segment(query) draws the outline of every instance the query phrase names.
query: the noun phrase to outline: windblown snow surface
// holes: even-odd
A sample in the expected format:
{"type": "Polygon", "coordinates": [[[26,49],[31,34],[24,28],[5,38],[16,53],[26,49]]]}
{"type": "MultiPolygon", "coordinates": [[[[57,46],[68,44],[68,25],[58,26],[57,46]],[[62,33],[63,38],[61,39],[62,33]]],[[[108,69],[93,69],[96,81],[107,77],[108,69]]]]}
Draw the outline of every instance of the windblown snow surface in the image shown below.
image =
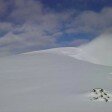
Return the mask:
{"type": "Polygon", "coordinates": [[[71,47],[73,48],[60,48],[42,51],[36,52],[26,53],[18,55],[5,57],[0,58],[0,112],[112,112],[112,104],[111,100],[107,102],[98,100],[95,101],[91,100],[91,91],[95,88],[102,88],[106,91],[108,91],[110,95],[112,91],[112,73],[112,66],[107,66],[95,64],[89,62],[85,61],[85,57],[90,60],[94,59],[96,63],[97,58],[93,58],[86,54],[81,56],[82,51],[81,48],[75,48],[71,47]],[[82,58],[82,60],[77,59],[80,58],[82,58]]]}

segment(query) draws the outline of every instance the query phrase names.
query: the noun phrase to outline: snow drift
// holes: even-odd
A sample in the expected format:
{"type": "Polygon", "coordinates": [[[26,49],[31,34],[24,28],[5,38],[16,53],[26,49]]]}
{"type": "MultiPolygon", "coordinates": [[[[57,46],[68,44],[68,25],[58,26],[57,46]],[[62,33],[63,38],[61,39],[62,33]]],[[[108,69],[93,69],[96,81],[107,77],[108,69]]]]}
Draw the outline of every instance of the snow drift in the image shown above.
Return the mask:
{"type": "MultiPolygon", "coordinates": [[[[82,46],[79,48],[83,50],[82,51],[86,52],[89,56],[90,57],[92,57],[92,59],[86,58],[86,60],[93,63],[105,65],[110,66],[112,66],[112,34],[104,34],[94,40],[88,44],[84,46],[82,46]],[[94,58],[96,60],[91,60],[94,58]]],[[[82,53],[81,55],[83,55],[82,53]]]]}
{"type": "MultiPolygon", "coordinates": [[[[112,102],[101,102],[97,102],[91,101],[90,97],[91,91],[94,88],[102,88],[107,91],[112,92],[111,88],[112,86],[112,82],[109,78],[112,71],[111,67],[101,66],[102,65],[97,65],[72,58],[69,56],[61,54],[62,53],[57,54],[51,53],[49,51],[43,52],[35,52],[8,57],[0,58],[0,112],[100,112],[98,111],[107,112],[111,112],[112,110],[112,102]]],[[[77,55],[77,50],[76,53],[77,55]]]]}
{"type": "MultiPolygon", "coordinates": [[[[112,66],[112,34],[104,34],[100,36],[94,39],[94,40],[87,44],[79,47],[78,48],[72,47],[57,48],[48,50],[47,51],[47,52],[59,54],[63,54],[68,56],[73,57],[77,59],[90,62],[96,64],[104,65],[108,66],[112,66]]],[[[42,51],[45,52],[46,52],[46,51],[42,51]]]]}
{"type": "Polygon", "coordinates": [[[111,61],[112,54],[111,49],[112,51],[112,44],[111,46],[112,40],[111,35],[106,36],[104,35],[98,38],[97,38],[90,43],[86,45],[82,46],[78,48],[70,47],[62,48],[58,48],[40,51],[31,52],[13,56],[3,57],[0,58],[0,112],[100,112],[98,111],[105,112],[112,112],[112,73],[112,59],[111,61]],[[93,89],[95,88],[104,88],[102,89],[93,89]],[[96,92],[91,92],[92,89],[96,92]],[[92,100],[96,98],[96,101],[92,100]]]}
{"type": "Polygon", "coordinates": [[[57,48],[46,50],[40,51],[36,51],[28,53],[24,53],[27,54],[32,54],[40,52],[44,52],[56,54],[62,54],[68,56],[73,57],[77,59],[89,62],[96,64],[104,65],[108,66],[112,66],[112,34],[104,34],[100,36],[94,39],[94,40],[89,43],[76,48],[74,47],[67,47],[57,48]]]}

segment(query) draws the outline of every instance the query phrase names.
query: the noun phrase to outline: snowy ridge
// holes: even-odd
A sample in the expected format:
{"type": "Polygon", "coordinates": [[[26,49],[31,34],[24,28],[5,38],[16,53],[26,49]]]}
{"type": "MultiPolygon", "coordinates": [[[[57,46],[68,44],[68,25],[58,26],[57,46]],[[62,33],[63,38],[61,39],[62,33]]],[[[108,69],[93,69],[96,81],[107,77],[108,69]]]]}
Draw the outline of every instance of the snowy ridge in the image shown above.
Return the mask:
{"type": "MultiPolygon", "coordinates": [[[[84,96],[89,93],[90,94],[92,89],[95,88],[100,87],[110,92],[112,87],[112,81],[107,79],[109,78],[108,77],[112,71],[111,67],[101,66],[103,65],[98,65],[71,58],[68,54],[69,49],[64,48],[59,50],[64,51],[65,54],[61,53],[60,54],[57,48],[57,50],[51,49],[54,51],[49,51],[49,54],[47,49],[46,51],[28,53],[19,55],[1,58],[0,59],[0,111],[3,112],[58,112],[98,112],[104,110],[104,112],[111,112],[112,110],[112,103],[109,98],[109,102],[105,105],[105,101],[101,102],[91,101],[89,96],[84,96]],[[107,105],[108,103],[108,107],[107,109],[107,105]],[[58,52],[59,54],[55,53],[58,52]]],[[[76,51],[71,55],[75,55],[80,51],[78,50],[77,52],[77,49],[71,48],[71,52],[76,51]]]]}
{"type": "MultiPolygon", "coordinates": [[[[102,112],[112,112],[112,78],[111,80],[112,72],[112,66],[101,66],[104,65],[110,65],[112,64],[107,62],[111,59],[107,60],[104,54],[101,59],[99,57],[102,55],[97,55],[97,52],[103,48],[101,47],[98,51],[97,46],[99,46],[96,42],[92,44],[86,46],[82,46],[78,48],[72,47],[58,48],[40,51],[36,51],[13,56],[6,57],[0,58],[0,112],[97,112],[101,111],[102,112]]],[[[105,44],[101,45],[104,47],[105,44]]]]}
{"type": "Polygon", "coordinates": [[[80,60],[87,61],[92,62],[90,63],[95,63],[95,61],[98,65],[99,64],[98,60],[96,60],[98,59],[90,55],[86,52],[80,48],[70,47],[65,47],[63,48],[57,48],[48,50],[45,52],[52,53],[61,54],[75,58],[80,60]]]}
{"type": "Polygon", "coordinates": [[[112,66],[112,34],[105,34],[103,35],[102,35],[99,37],[95,39],[88,44],[80,47],[81,50],[82,48],[82,51],[86,52],[90,57],[92,56],[97,60],[95,61],[90,60],[92,59],[87,59],[87,61],[92,62],[98,64],[110,66],[112,66]]]}
{"type": "Polygon", "coordinates": [[[46,50],[38,51],[37,51],[26,53],[23,54],[32,54],[45,53],[49,53],[58,54],[63,55],[61,54],[68,56],[73,57],[73,58],[89,62],[96,64],[110,66],[112,66],[112,36],[111,34],[109,35],[102,35],[91,42],[87,44],[76,48],[77,47],[69,47],[55,48],[46,50]]]}
{"type": "Polygon", "coordinates": [[[55,54],[64,55],[75,58],[81,60],[85,61],[89,61],[89,62],[93,63],[97,62],[98,64],[98,60],[95,58],[91,56],[86,52],[79,48],[73,47],[63,47],[59,48],[54,48],[45,50],[37,51],[36,51],[24,53],[21,54],[27,55],[27,54],[31,55],[35,55],[39,53],[50,53],[55,54]]]}

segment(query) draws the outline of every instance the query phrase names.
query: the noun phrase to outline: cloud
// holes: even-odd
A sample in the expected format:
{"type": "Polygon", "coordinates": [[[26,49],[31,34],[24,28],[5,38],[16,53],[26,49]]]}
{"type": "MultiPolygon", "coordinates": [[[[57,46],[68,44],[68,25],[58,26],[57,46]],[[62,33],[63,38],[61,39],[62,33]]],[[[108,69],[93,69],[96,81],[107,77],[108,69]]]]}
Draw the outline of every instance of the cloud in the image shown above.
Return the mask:
{"type": "Polygon", "coordinates": [[[4,48],[4,52],[0,54],[12,54],[22,52],[26,52],[26,51],[42,49],[53,47],[60,46],[56,41],[57,38],[59,38],[59,36],[63,34],[61,30],[62,28],[62,21],[68,21],[73,12],[65,12],[59,13],[55,12],[43,7],[43,6],[39,1],[27,0],[27,2],[24,1],[26,0],[15,0],[17,1],[13,1],[15,5],[15,8],[11,13],[8,18],[10,19],[8,20],[14,20],[14,21],[7,22],[1,23],[0,22],[1,26],[0,30],[4,30],[9,32],[6,34],[1,38],[0,39],[0,49],[3,51],[4,48]],[[20,24],[15,24],[15,22],[17,22],[20,24]],[[7,48],[8,46],[8,50],[7,48]],[[6,53],[5,52],[6,50],[6,53]]]}
{"type": "Polygon", "coordinates": [[[71,28],[72,30],[70,31],[75,32],[79,32],[94,33],[99,34],[103,32],[108,28],[112,27],[112,8],[105,8],[100,11],[102,12],[98,12],[88,11],[90,10],[86,11],[83,12],[79,15],[72,21],[71,22],[68,26],[70,29],[67,29],[67,32],[69,32],[71,28]]]}
{"type": "Polygon", "coordinates": [[[13,1],[14,3],[15,9],[13,10],[9,17],[10,19],[21,22],[22,21],[23,22],[28,21],[32,21],[41,19],[41,17],[43,14],[43,5],[38,1],[31,0],[27,0],[27,3],[26,0],[15,0],[13,1]]]}
{"type": "Polygon", "coordinates": [[[7,19],[1,22],[0,23],[0,55],[8,54],[12,54],[34,50],[47,49],[45,48],[64,46],[62,45],[71,46],[76,46],[84,44],[89,42],[89,40],[83,38],[83,39],[75,37],[72,41],[65,43],[57,43],[57,40],[62,37],[64,33],[69,34],[78,34],[82,33],[99,34],[103,32],[108,29],[111,29],[112,25],[112,8],[104,8],[101,12],[97,13],[92,11],[84,11],[79,13],[77,10],[67,10],[59,12],[54,11],[43,5],[40,1],[32,0],[21,0],[10,0],[11,2],[10,3],[2,0],[0,2],[0,6],[2,6],[2,8],[0,8],[0,13],[3,14],[7,13],[7,9],[9,5],[13,5],[14,8],[8,13],[7,18],[7,19]]]}
{"type": "Polygon", "coordinates": [[[0,22],[0,31],[11,31],[13,28],[13,24],[8,22],[0,22]]]}
{"type": "Polygon", "coordinates": [[[87,39],[74,39],[70,44],[69,42],[70,46],[79,46],[83,44],[83,45],[89,43],[89,40],[87,39]]]}
{"type": "Polygon", "coordinates": [[[14,0],[0,0],[0,20],[4,20],[6,16],[6,14],[7,16],[9,11],[10,13],[11,8],[9,7],[12,7],[12,1],[14,0]]]}
{"type": "Polygon", "coordinates": [[[6,10],[6,5],[4,1],[2,0],[0,0],[0,16],[2,16],[2,15],[6,10]]]}
{"type": "Polygon", "coordinates": [[[0,53],[2,56],[4,53],[5,52],[7,53],[5,54],[13,54],[23,52],[30,51],[36,49],[36,50],[41,49],[49,48],[51,47],[55,47],[56,45],[55,41],[56,39],[49,35],[45,35],[47,34],[41,30],[35,26],[34,26],[30,24],[25,24],[21,27],[17,28],[14,30],[6,34],[4,37],[0,38],[0,49],[2,50],[4,49],[5,51],[3,53],[3,54],[1,53],[0,53]]]}

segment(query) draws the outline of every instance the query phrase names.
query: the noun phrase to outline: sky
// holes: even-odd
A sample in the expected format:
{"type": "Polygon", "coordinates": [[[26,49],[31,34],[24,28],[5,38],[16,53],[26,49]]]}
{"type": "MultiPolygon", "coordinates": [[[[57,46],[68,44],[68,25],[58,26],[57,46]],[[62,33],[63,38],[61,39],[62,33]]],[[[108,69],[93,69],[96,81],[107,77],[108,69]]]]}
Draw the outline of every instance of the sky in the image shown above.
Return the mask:
{"type": "Polygon", "coordinates": [[[15,54],[32,51],[58,47],[74,47],[72,46],[76,47],[87,43],[105,32],[111,32],[112,30],[112,0],[0,0],[0,56],[15,54]]]}

